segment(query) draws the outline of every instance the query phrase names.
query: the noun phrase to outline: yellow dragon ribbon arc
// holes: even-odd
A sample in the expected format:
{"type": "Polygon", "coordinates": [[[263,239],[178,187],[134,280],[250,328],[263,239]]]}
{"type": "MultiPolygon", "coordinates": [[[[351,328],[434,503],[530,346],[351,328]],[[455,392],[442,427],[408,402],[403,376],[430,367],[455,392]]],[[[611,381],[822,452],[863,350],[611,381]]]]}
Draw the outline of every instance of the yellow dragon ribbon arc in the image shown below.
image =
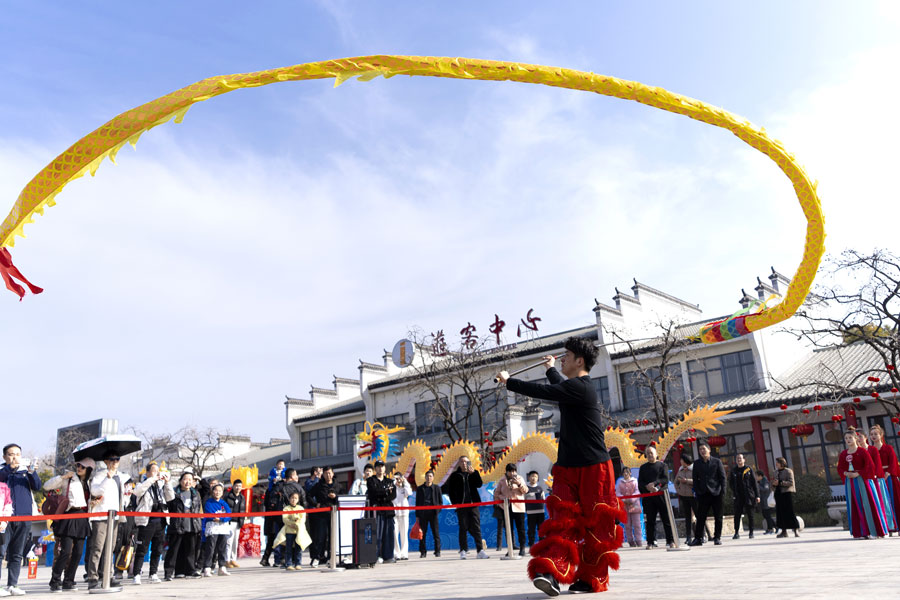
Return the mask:
{"type": "Polygon", "coordinates": [[[729,130],[743,141],[772,159],[791,181],[807,221],[806,240],[802,259],[781,303],[757,312],[705,326],[701,332],[703,342],[712,343],[771,326],[792,316],[806,298],[824,252],[824,220],[815,184],[779,141],[769,137],[765,130],[727,111],[658,87],[583,71],[524,63],[462,58],[375,55],[315,62],[249,73],[217,76],[204,79],[123,113],[79,140],[38,173],[24,188],[0,228],[0,247],[14,245],[15,236],[24,237],[23,227],[55,202],[56,197],[67,183],[89,172],[93,175],[104,158],[114,161],[117,152],[126,143],[136,144],[143,132],[174,118],[178,123],[193,104],[239,89],[257,87],[278,82],[335,78],[335,86],[354,76],[366,82],[380,75],[388,78],[397,75],[440,77],[473,80],[511,81],[580,90],[637,102],[729,130]]]}

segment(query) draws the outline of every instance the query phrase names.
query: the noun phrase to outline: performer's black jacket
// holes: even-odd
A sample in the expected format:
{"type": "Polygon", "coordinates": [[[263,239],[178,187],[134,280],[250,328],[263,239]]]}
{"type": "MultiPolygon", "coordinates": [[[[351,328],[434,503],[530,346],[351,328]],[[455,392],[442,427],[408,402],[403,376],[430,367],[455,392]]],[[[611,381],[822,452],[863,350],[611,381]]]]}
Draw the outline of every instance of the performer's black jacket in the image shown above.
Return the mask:
{"type": "MultiPolygon", "coordinates": [[[[393,501],[396,497],[396,490],[391,478],[386,476],[380,481],[375,475],[367,479],[367,504],[370,506],[393,506],[393,501]]],[[[396,513],[392,510],[387,511],[379,511],[375,512],[386,517],[394,517],[396,513]]]]}
{"type": "Polygon", "coordinates": [[[724,468],[722,462],[714,456],[710,456],[708,461],[704,461],[701,457],[693,462],[693,488],[695,496],[706,495],[718,496],[724,495],[726,479],[724,468]]]}
{"type": "MultiPolygon", "coordinates": [[[[442,505],[441,487],[436,484],[429,486],[423,485],[418,486],[416,493],[416,506],[437,506],[442,505]]],[[[436,514],[437,510],[416,510],[416,514],[417,518],[423,518],[427,519],[436,514]]]]}
{"type": "Polygon", "coordinates": [[[601,420],[600,406],[595,387],[589,376],[566,379],[554,368],[549,368],[546,373],[550,384],[537,384],[511,378],[507,382],[508,390],[534,398],[559,402],[561,421],[557,465],[565,467],[583,467],[609,461],[610,457],[605,446],[604,429],[601,420]]]}
{"type": "Polygon", "coordinates": [[[651,492],[646,486],[651,483],[656,484],[657,490],[663,490],[667,489],[668,479],[665,462],[657,461],[653,463],[646,462],[640,466],[638,478],[639,493],[644,494],[651,492]]]}
{"type": "Polygon", "coordinates": [[[477,491],[483,484],[479,471],[476,470],[471,473],[463,472],[458,469],[451,474],[444,486],[452,504],[458,504],[475,502],[479,502],[480,498],[477,491]]]}

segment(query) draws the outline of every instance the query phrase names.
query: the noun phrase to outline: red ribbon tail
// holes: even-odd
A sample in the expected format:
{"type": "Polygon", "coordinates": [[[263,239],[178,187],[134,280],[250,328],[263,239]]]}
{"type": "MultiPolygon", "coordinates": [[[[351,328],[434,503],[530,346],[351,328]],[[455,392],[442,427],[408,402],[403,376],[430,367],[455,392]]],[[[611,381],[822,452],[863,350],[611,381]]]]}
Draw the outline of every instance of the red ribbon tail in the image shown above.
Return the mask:
{"type": "Polygon", "coordinates": [[[17,279],[26,285],[33,294],[39,294],[43,292],[43,288],[33,285],[19,270],[13,263],[8,248],[0,248],[0,273],[7,288],[14,293],[18,295],[21,301],[25,294],[25,289],[20,285],[15,282],[12,278],[17,279]]]}

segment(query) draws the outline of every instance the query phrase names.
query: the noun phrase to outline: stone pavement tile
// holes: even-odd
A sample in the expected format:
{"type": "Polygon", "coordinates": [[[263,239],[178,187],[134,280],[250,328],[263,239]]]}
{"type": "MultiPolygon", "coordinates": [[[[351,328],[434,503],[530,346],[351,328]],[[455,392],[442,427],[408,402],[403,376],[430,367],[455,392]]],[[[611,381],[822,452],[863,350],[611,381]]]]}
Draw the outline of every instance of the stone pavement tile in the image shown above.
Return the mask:
{"type": "MultiPolygon", "coordinates": [[[[846,531],[824,528],[804,531],[801,538],[776,539],[772,536],[760,536],[753,540],[723,540],[723,546],[706,545],[681,552],[625,548],[621,549],[621,570],[612,574],[611,589],[602,598],[672,600],[701,598],[720,599],[772,598],[823,599],[859,598],[869,592],[881,598],[900,597],[900,593],[884,593],[900,586],[896,565],[900,550],[900,538],[853,542],[846,531]],[[850,564],[866,564],[865,570],[848,568],[850,564]],[[894,577],[893,585],[886,578],[894,577]]],[[[296,598],[333,599],[459,600],[477,598],[504,600],[533,600],[547,598],[526,580],[526,560],[500,561],[498,553],[491,551],[491,560],[460,560],[456,553],[447,553],[442,559],[413,557],[407,562],[336,573],[305,567],[300,573],[260,567],[255,559],[244,559],[231,576],[137,586],[126,583],[124,591],[112,598],[185,598],[286,600],[296,598]]],[[[21,586],[31,595],[48,596],[49,569],[41,567],[36,580],[25,580],[26,569],[22,570],[21,586]]]]}

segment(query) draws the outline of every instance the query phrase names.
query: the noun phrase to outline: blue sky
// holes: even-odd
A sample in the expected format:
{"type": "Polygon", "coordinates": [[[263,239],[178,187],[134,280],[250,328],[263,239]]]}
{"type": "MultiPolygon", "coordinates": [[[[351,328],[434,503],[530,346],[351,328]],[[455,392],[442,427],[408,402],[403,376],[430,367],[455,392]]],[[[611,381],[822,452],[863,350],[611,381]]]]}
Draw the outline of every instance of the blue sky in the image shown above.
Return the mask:
{"type": "MultiPolygon", "coordinates": [[[[790,276],[799,262],[804,224],[789,184],[772,163],[725,132],[650,108],[592,95],[524,85],[398,78],[361,83],[298,82],[236,92],[193,107],[182,124],[158,127],[92,178],[73,182],[12,252],[19,267],[47,292],[19,304],[11,293],[0,295],[5,404],[22,413],[1,429],[35,453],[50,446],[56,427],[102,416],[158,432],[190,422],[263,438],[284,436],[283,396],[306,397],[310,385],[329,387],[333,375],[354,377],[359,359],[375,362],[412,326],[456,332],[471,320],[483,334],[496,313],[512,325],[533,306],[547,332],[589,324],[594,297],[604,301],[633,278],[701,305],[710,316],[734,311],[740,294],[773,266],[790,276]]],[[[889,2],[646,3],[571,3],[271,2],[260,4],[209,2],[77,6],[69,2],[8,2],[0,19],[0,193],[10,207],[25,183],[64,148],[118,113],[208,76],[365,54],[445,55],[521,61],[587,70],[656,85],[715,104],[761,124],[788,146],[821,184],[830,249],[897,245],[888,229],[865,224],[898,197],[893,187],[896,81],[898,10],[889,2]]]]}

